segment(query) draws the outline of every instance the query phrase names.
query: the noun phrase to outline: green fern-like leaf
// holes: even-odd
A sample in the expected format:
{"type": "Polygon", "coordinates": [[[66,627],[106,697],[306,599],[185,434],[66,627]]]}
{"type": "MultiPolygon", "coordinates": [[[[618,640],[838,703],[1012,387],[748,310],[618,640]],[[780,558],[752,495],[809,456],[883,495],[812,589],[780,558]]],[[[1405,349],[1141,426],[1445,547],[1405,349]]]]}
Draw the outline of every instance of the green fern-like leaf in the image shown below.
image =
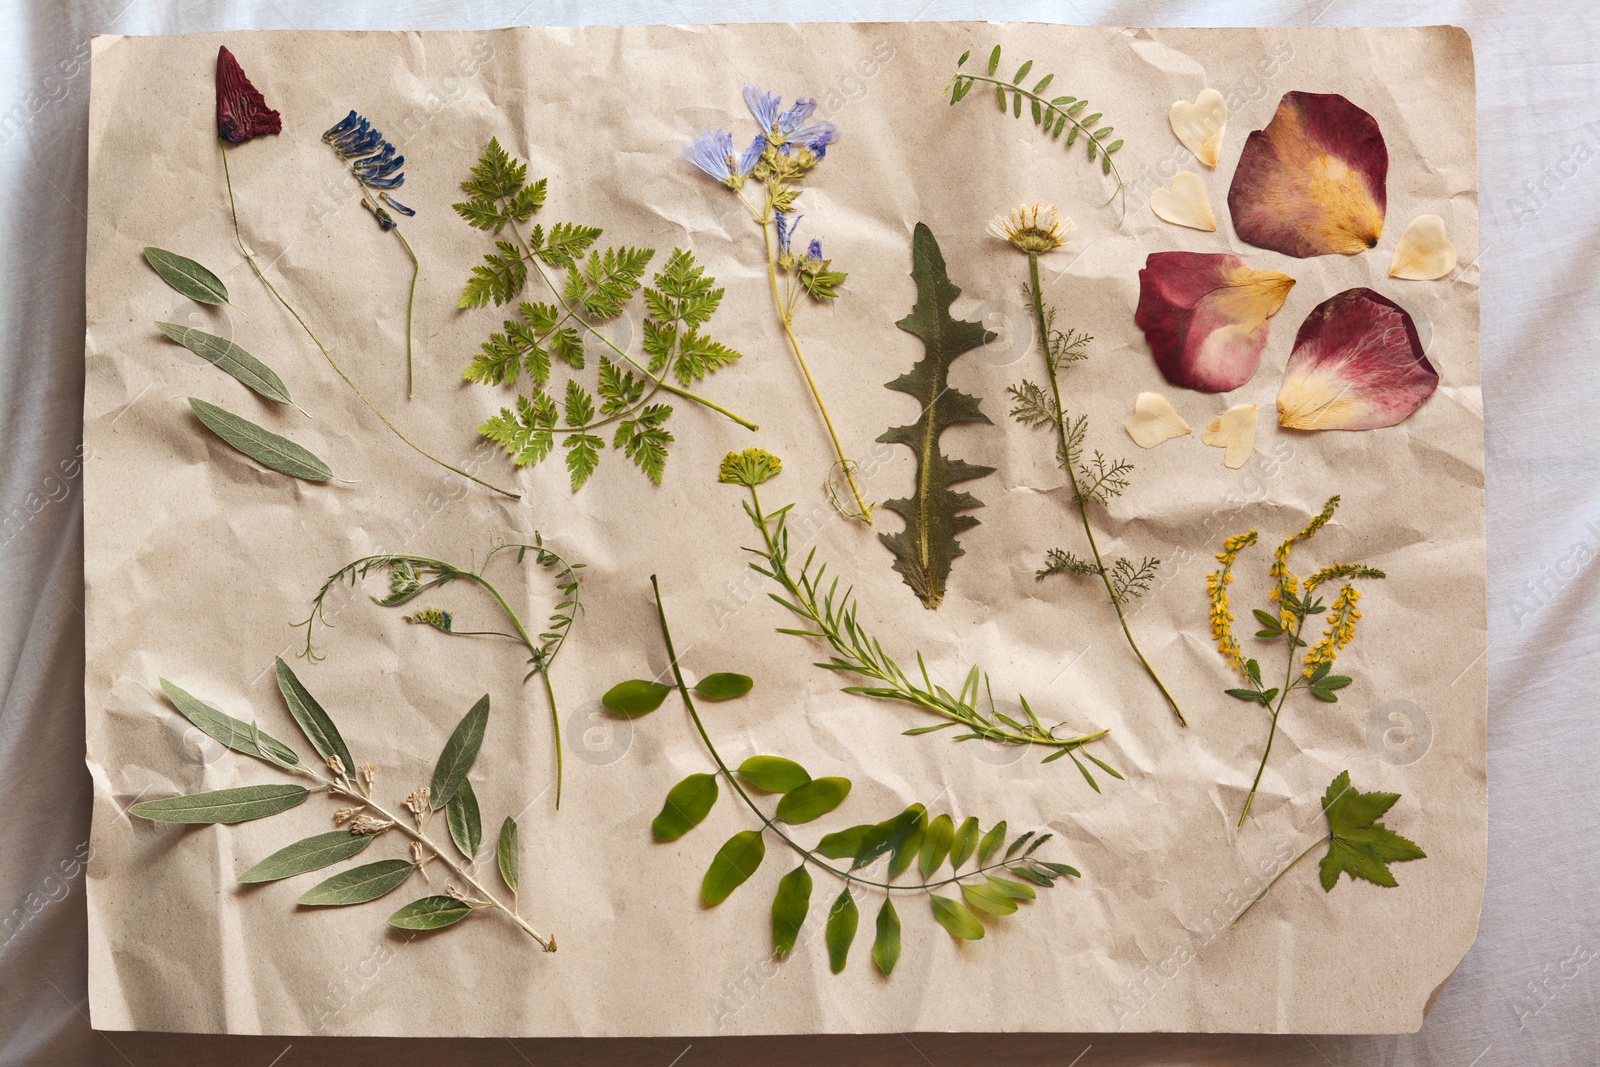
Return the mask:
{"type": "Polygon", "coordinates": [[[653,483],[660,485],[667,457],[667,449],[674,439],[671,433],[661,426],[672,411],[670,405],[652,404],[643,408],[636,419],[625,420],[619,424],[612,445],[621,449],[653,483]]]}
{"type": "Polygon", "coordinates": [[[526,283],[528,269],[520,249],[507,241],[496,241],[497,253],[484,255],[484,263],[472,268],[472,274],[458,302],[458,307],[464,309],[486,306],[491,301],[497,306],[510,302],[521,292],[526,283]]]}
{"type": "Polygon", "coordinates": [[[739,353],[716,341],[701,335],[697,330],[691,329],[680,339],[678,353],[673,369],[678,381],[686,387],[710,373],[741,358],[739,353]]]}
{"type": "Polygon", "coordinates": [[[978,399],[949,386],[948,373],[955,358],[988,342],[994,335],[977,322],[955,320],[948,310],[961,291],[950,282],[941,251],[929,227],[919,222],[914,232],[912,277],[919,293],[914,309],[897,324],[923,341],[926,357],[886,386],[914,397],[921,410],[915,422],[886,430],[877,441],[906,445],[917,458],[914,491],[909,497],[885,501],[883,506],[901,515],[907,525],[900,533],[878,535],[894,556],[894,568],[930,610],[941,604],[952,561],[963,553],[955,535],[978,524],[977,517],[961,513],[984,505],[974,495],[953,490],[952,484],[983,477],[994,469],[945,456],[938,448],[942,432],[958,424],[991,422],[980,410],[978,399]]]}
{"type": "Polygon", "coordinates": [[[595,410],[592,396],[574,379],[568,379],[564,403],[566,423],[573,428],[583,428],[594,420],[595,410]]]}
{"type": "Polygon", "coordinates": [[[1058,574],[1065,574],[1073,576],[1083,576],[1098,575],[1102,573],[1101,568],[1069,551],[1053,548],[1047,552],[1045,566],[1036,572],[1036,581],[1058,574]]]}
{"type": "Polygon", "coordinates": [[[600,361],[598,375],[598,391],[602,399],[601,413],[607,417],[628,410],[639,402],[644,393],[645,382],[630,371],[625,370],[603,356],[600,361]]]}
{"type": "Polygon", "coordinates": [[[599,462],[599,451],[604,445],[603,439],[595,435],[584,433],[570,433],[563,443],[566,450],[566,464],[569,471],[571,488],[575,492],[580,489],[597,467],[599,462]]]}
{"type": "Polygon", "coordinates": [[[516,411],[503,407],[501,412],[478,428],[478,433],[500,445],[511,457],[517,467],[532,466],[547,457],[553,448],[555,427],[559,415],[554,401],[544,391],[536,391],[532,397],[518,396],[516,411]]]}
{"type": "Polygon", "coordinates": [[[548,236],[540,232],[538,242],[530,242],[541,260],[548,265],[560,269],[571,268],[577,260],[602,233],[602,228],[563,222],[551,227],[548,236]]]}

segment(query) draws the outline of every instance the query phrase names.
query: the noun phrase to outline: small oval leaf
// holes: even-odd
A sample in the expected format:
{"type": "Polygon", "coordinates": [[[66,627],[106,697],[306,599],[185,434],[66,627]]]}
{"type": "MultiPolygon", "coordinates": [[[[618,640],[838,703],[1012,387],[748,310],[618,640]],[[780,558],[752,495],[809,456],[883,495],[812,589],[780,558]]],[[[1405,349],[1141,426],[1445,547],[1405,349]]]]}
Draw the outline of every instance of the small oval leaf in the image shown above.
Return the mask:
{"type": "Polygon", "coordinates": [[[209,792],[149,801],[133,805],[127,810],[132,814],[151,821],[190,824],[232,824],[278,814],[307,800],[309,792],[305,787],[291,784],[268,784],[232,788],[209,792]]]}
{"type": "Polygon", "coordinates": [[[372,836],[353,834],[344,830],[336,830],[298,841],[276,852],[253,866],[238,877],[238,882],[249,884],[272,881],[320,869],[353,856],[364,850],[373,840],[372,836]]]}
{"type": "Polygon", "coordinates": [[[691,690],[706,700],[719,701],[733,699],[749,693],[753,687],[753,681],[750,677],[736,673],[723,672],[710,675],[700,680],[691,690]]]}
{"type": "Polygon", "coordinates": [[[616,684],[602,696],[602,705],[613,713],[628,718],[635,718],[656,710],[671,691],[672,687],[653,681],[635,679],[616,684]]]}
{"type": "Polygon", "coordinates": [[[296,903],[306,906],[342,906],[363,903],[376,899],[396,889],[408,879],[415,867],[409,860],[391,859],[362,865],[339,873],[313,887],[300,897],[296,903]]]}
{"type": "Polygon", "coordinates": [[[739,775],[756,788],[769,793],[786,793],[811,781],[809,774],[798,763],[781,757],[758,755],[746,759],[738,768],[739,775]]]}
{"type": "Polygon", "coordinates": [[[954,841],[955,827],[949,814],[942,814],[929,823],[919,854],[918,863],[919,871],[925,881],[932,876],[933,872],[942,864],[949,853],[954,841]]]}
{"type": "Polygon", "coordinates": [[[839,859],[852,858],[858,855],[867,835],[876,829],[875,824],[862,824],[823,836],[814,850],[828,859],[839,859]]]}
{"type": "Polygon", "coordinates": [[[785,875],[780,881],[772,907],[772,924],[773,950],[776,955],[783,956],[791,952],[808,913],[813,881],[806,865],[803,861],[800,866],[785,875]]]}
{"type": "Polygon", "coordinates": [[[202,358],[208,361],[263,397],[281,404],[291,403],[291,397],[286,387],[277,374],[234,342],[191,327],[158,321],[154,324],[167,336],[202,358]]]}
{"type": "Polygon", "coordinates": [[[792,824],[802,824],[813,820],[835,809],[847,796],[851,788],[851,781],[841,777],[826,777],[810,781],[786,793],[777,804],[775,819],[792,824]]]}
{"type": "Polygon", "coordinates": [[[831,907],[825,931],[825,939],[828,949],[831,971],[836,974],[841,972],[846,965],[849,952],[859,925],[859,912],[848,883],[831,907]]]}
{"type": "Polygon", "coordinates": [[[891,899],[886,897],[879,911],[876,922],[876,935],[872,951],[872,960],[883,975],[890,976],[901,952],[900,921],[891,899]]]}
{"type": "Polygon", "coordinates": [[[507,816],[502,825],[498,839],[497,858],[500,873],[508,889],[516,894],[518,888],[519,866],[518,837],[517,825],[513,817],[507,816]]]}
{"type": "Polygon", "coordinates": [[[481,845],[482,833],[480,810],[469,780],[463,779],[459,788],[446,806],[447,823],[451,838],[466,859],[474,860],[481,845]]]}
{"type": "Polygon", "coordinates": [[[213,272],[193,260],[153,246],[146,246],[143,251],[146,260],[171,287],[185,296],[200,302],[212,305],[227,303],[228,294],[225,285],[213,272]]]}
{"type": "Polygon", "coordinates": [[[754,873],[764,858],[765,850],[764,840],[760,831],[746,830],[734,835],[722,846],[714,857],[702,881],[701,898],[706,907],[718,905],[754,873]]]}
{"type": "Polygon", "coordinates": [[[979,824],[976,817],[970,817],[964,821],[955,834],[950,853],[950,861],[953,870],[957,871],[975,851],[979,838],[979,824]]]}
{"type": "Polygon", "coordinates": [[[1015,900],[1030,899],[1036,899],[1036,892],[1031,886],[1008,879],[989,876],[986,880],[989,886],[1015,900]]]}
{"type": "Polygon", "coordinates": [[[1005,841],[1007,829],[1006,823],[1003,819],[984,835],[978,849],[978,863],[980,867],[987,864],[989,860],[1005,841]]]}
{"type": "Polygon", "coordinates": [[[929,895],[934,917],[953,937],[966,940],[980,940],[984,935],[984,929],[981,923],[966,905],[958,901],[938,895],[929,895]]]}
{"type": "Polygon", "coordinates": [[[687,777],[671,788],[660,811],[651,824],[652,834],[657,841],[675,841],[704,820],[719,796],[717,779],[713,774],[697,773],[687,777]]]}
{"type": "Polygon", "coordinates": [[[490,709],[490,697],[486,694],[479,699],[458,724],[447,741],[436,764],[431,781],[429,803],[434,811],[445,807],[464,783],[483,741],[490,709]]]}
{"type": "Polygon", "coordinates": [[[890,840],[891,856],[887,875],[891,881],[905,871],[919,854],[926,830],[927,822],[925,810],[922,805],[916,804],[907,809],[896,821],[895,829],[890,840]]]}
{"type": "Polygon", "coordinates": [[[469,915],[473,909],[465,903],[453,897],[435,895],[418,899],[398,910],[387,920],[390,925],[402,929],[428,931],[450,926],[469,915]]]}
{"type": "Polygon", "coordinates": [[[197,418],[218,437],[231,447],[274,471],[310,482],[327,482],[333,478],[332,469],[321,459],[303,447],[223,409],[191,396],[188,401],[197,418]]]}
{"type": "Polygon", "coordinates": [[[1013,914],[1017,909],[1016,901],[1009,895],[986,884],[962,884],[961,891],[966,903],[972,908],[985,913],[998,916],[1013,914]]]}

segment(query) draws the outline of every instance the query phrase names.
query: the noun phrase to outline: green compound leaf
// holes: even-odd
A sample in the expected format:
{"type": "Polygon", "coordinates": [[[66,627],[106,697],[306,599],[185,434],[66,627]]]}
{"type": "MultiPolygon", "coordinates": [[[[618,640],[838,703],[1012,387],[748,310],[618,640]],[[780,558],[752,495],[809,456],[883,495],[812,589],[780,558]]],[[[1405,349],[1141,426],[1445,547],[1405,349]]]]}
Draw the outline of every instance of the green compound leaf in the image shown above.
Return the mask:
{"type": "Polygon", "coordinates": [[[275,659],[274,667],[277,684],[292,715],[313,747],[324,760],[339,759],[346,775],[355,775],[356,765],[337,728],[325,711],[299,680],[290,667],[280,657],[275,659]]]}
{"type": "Polygon", "coordinates": [[[143,251],[146,260],[171,287],[183,295],[199,302],[214,305],[227,303],[228,295],[225,285],[214,273],[195,261],[168,251],[148,245],[143,251]]]}
{"type": "Polygon", "coordinates": [[[303,803],[310,794],[303,786],[288,784],[269,784],[239,787],[145,802],[131,806],[129,813],[151,821],[190,824],[232,824],[274,815],[303,803]]]}
{"type": "Polygon", "coordinates": [[[427,931],[439,929],[455,924],[469,915],[474,908],[462,901],[449,896],[435,895],[418,899],[402,908],[388,918],[389,925],[402,929],[427,931]]]}
{"type": "Polygon", "coordinates": [[[297,754],[281,742],[241,721],[215,709],[162,677],[160,684],[164,694],[181,715],[207,735],[232,750],[251,756],[292,765],[299,763],[297,754]],[[256,738],[258,738],[266,753],[257,748],[256,738]]]}
{"type": "Polygon", "coordinates": [[[800,866],[791,871],[781,879],[772,907],[772,926],[773,950],[775,955],[784,956],[793,950],[800,930],[808,914],[813,882],[806,865],[803,861],[800,866]]]}
{"type": "Polygon", "coordinates": [[[453,842],[468,860],[475,859],[482,840],[482,830],[479,806],[469,780],[463,779],[459,788],[446,806],[448,829],[453,842]]]}
{"type": "Polygon", "coordinates": [[[872,951],[872,958],[875,965],[886,978],[890,975],[901,953],[901,930],[899,917],[891,899],[886,897],[879,911],[876,922],[876,935],[872,951]]]}
{"type": "Polygon", "coordinates": [[[914,309],[897,324],[923,341],[926,356],[907,373],[888,383],[887,388],[908,394],[916,400],[921,414],[914,423],[885,430],[876,440],[907,446],[916,458],[915,486],[911,497],[886,500],[883,506],[901,515],[906,526],[902,532],[878,536],[895,557],[894,568],[930,610],[940,606],[953,559],[963,553],[955,535],[978,524],[977,518],[961,512],[983,506],[971,493],[953,491],[951,485],[992,474],[993,469],[945,456],[939,449],[939,435],[955,425],[991,422],[979,409],[979,400],[949,386],[948,375],[955,358],[992,340],[995,335],[978,323],[953,319],[948,310],[961,291],[950,282],[942,253],[929,227],[919,222],[914,232],[912,277],[919,293],[914,309]]]}
{"type": "Polygon", "coordinates": [[[949,854],[954,842],[955,830],[953,821],[948,814],[941,814],[929,823],[918,857],[918,870],[926,882],[949,854]]]}
{"type": "Polygon", "coordinates": [[[662,808],[651,824],[653,839],[664,842],[677,840],[704,820],[718,798],[719,792],[716,778],[713,774],[699,773],[690,775],[678,783],[669,791],[662,808]]]}
{"type": "Polygon", "coordinates": [[[836,974],[841,972],[844,968],[859,925],[859,912],[848,883],[831,907],[825,931],[825,939],[828,949],[831,971],[836,974]]]}
{"type": "Polygon", "coordinates": [[[447,806],[466,781],[466,776],[476,758],[484,737],[490,708],[490,697],[485,693],[458,724],[442,750],[432,776],[429,803],[434,811],[447,806]]]}
{"type": "Polygon", "coordinates": [[[984,935],[983,925],[966,905],[958,901],[938,895],[930,895],[930,901],[935,919],[954,937],[966,940],[980,940],[984,935]]]}
{"type": "Polygon", "coordinates": [[[199,421],[226,444],[274,471],[310,482],[327,482],[333,478],[332,469],[321,459],[300,445],[210,403],[191,397],[188,402],[199,421]]]}
{"type": "Polygon", "coordinates": [[[378,898],[396,889],[408,879],[415,867],[407,860],[391,859],[362,865],[339,873],[313,887],[299,898],[297,903],[304,906],[343,906],[364,903],[378,898]]]}
{"type": "Polygon", "coordinates": [[[609,712],[628,718],[636,718],[656,710],[672,691],[671,686],[649,680],[635,679],[616,684],[602,696],[602,704],[609,712]]]}
{"type": "Polygon", "coordinates": [[[717,852],[703,878],[701,893],[702,902],[707,908],[719,904],[752,875],[760,865],[765,856],[765,844],[761,831],[747,830],[733,835],[717,852]]]}
{"type": "Polygon", "coordinates": [[[1398,884],[1388,867],[1389,863],[1426,858],[1426,853],[1418,845],[1376,821],[1398,801],[1400,794],[1384,792],[1362,792],[1352,787],[1348,771],[1342,771],[1329,785],[1322,800],[1330,831],[1329,850],[1320,863],[1321,885],[1330,892],[1343,872],[1388,888],[1398,884]]]}
{"type": "Polygon", "coordinates": [[[692,689],[695,694],[707,700],[718,701],[733,699],[749,693],[753,687],[753,680],[749,677],[741,674],[723,672],[710,675],[700,680],[692,689]]]}
{"type": "Polygon", "coordinates": [[[824,777],[807,782],[785,793],[777,805],[775,818],[779,821],[797,825],[811,821],[835,809],[850,794],[851,782],[843,777],[824,777]]]}
{"type": "Polygon", "coordinates": [[[234,342],[191,327],[158,321],[154,324],[167,336],[214,365],[263,397],[281,404],[288,404],[292,402],[287,388],[277,374],[234,342]]]}
{"type": "Polygon", "coordinates": [[[374,839],[369,835],[358,835],[345,830],[336,830],[298,841],[276,852],[253,866],[238,877],[239,883],[263,883],[314,871],[351,857],[363,851],[374,839]]]}

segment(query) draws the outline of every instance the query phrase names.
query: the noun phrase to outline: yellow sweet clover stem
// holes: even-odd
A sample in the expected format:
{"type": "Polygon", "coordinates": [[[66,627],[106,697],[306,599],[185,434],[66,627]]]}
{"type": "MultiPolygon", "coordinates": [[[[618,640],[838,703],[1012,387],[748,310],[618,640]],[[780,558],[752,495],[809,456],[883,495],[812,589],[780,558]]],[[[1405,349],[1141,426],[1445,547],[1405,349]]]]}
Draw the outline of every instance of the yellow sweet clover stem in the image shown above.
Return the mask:
{"type": "Polygon", "coordinates": [[[1280,625],[1285,630],[1291,625],[1292,615],[1284,606],[1282,594],[1286,591],[1292,595],[1299,594],[1299,581],[1288,569],[1287,560],[1292,547],[1297,541],[1309,540],[1331,519],[1340,502],[1340,497],[1334,494],[1325,504],[1321,512],[1310,521],[1304,529],[1284,541],[1274,553],[1274,562],[1269,572],[1275,580],[1275,585],[1268,597],[1280,605],[1280,625]]]}
{"type": "Polygon", "coordinates": [[[1219,570],[1206,576],[1213,638],[1225,660],[1236,670],[1243,672],[1244,659],[1241,648],[1230,627],[1235,615],[1231,613],[1227,587],[1233,580],[1232,568],[1240,551],[1257,540],[1257,531],[1252,530],[1247,533],[1226,539],[1223,550],[1216,557],[1220,564],[1219,570]]]}
{"type": "Polygon", "coordinates": [[[410,448],[431,461],[473,482],[511,499],[521,499],[520,494],[496,486],[431,454],[412,441],[390,421],[356,384],[333,357],[330,351],[320,340],[297,310],[287,301],[270,280],[254,255],[243,242],[229,168],[227,151],[222,149],[222,158],[232,220],[238,246],[257,276],[275,298],[292,316],[316,346],[341,379],[389,430],[410,448]]]}
{"type": "Polygon", "coordinates": [[[1110,571],[1103,563],[1088,515],[1088,500],[1080,490],[1071,459],[1067,436],[1066,416],[1061,397],[1056,367],[1051,360],[1049,327],[1044,310],[1037,252],[1028,251],[1033,304],[1038,340],[1045,358],[1056,414],[1055,423],[1061,464],[1067,473],[1087,541],[1092,553],[1096,570],[1105,588],[1128,644],[1183,726],[1189,725],[1177,702],[1139,648],[1131,632],[1120,601],[1112,587],[1110,571]]]}
{"type": "Polygon", "coordinates": [[[1335,662],[1338,652],[1348,645],[1354,636],[1356,621],[1362,614],[1354,607],[1361,594],[1351,584],[1345,584],[1331,606],[1329,614],[1329,622],[1322,639],[1307,652],[1304,662],[1304,674],[1309,678],[1320,665],[1331,665],[1335,662]]]}
{"type": "Polygon", "coordinates": [[[1288,694],[1292,687],[1294,672],[1294,650],[1299,647],[1300,635],[1304,627],[1307,616],[1301,614],[1289,644],[1285,677],[1275,705],[1271,711],[1271,722],[1268,739],[1240,816],[1237,826],[1243,826],[1255,796],[1272,748],[1280,715],[1288,694]]]}

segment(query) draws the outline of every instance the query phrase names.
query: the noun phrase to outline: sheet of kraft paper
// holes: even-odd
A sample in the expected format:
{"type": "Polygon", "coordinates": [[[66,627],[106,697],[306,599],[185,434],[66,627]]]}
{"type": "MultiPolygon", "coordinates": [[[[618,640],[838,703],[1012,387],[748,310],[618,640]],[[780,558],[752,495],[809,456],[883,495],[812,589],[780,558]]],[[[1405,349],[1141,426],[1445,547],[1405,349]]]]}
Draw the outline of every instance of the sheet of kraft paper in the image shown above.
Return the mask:
{"type": "MultiPolygon", "coordinates": [[[[246,32],[95,41],[89,161],[85,432],[88,761],[96,791],[88,897],[92,1023],[102,1029],[340,1035],[667,1035],[961,1031],[1413,1032],[1474,939],[1486,865],[1486,628],[1474,76],[1470,40],[1457,29],[1127,29],[923,23],[523,29],[465,33],[246,32]],[[462,285],[491,242],[450,209],[491,136],[550,183],[540,218],[603,225],[602,244],[691,249],[726,292],[711,333],[744,355],[698,388],[761,426],[755,434],[697,404],[675,401],[671,455],[658,488],[614,450],[577,495],[557,455],[522,472],[475,430],[515,394],[462,381],[462,369],[511,308],[457,309],[462,285]],[[728,788],[705,822],[676,843],[655,843],[649,826],[674,782],[714,768],[678,697],[632,722],[603,714],[599,698],[616,681],[667,676],[649,576],[657,574],[685,670],[752,675],[750,696],[699,708],[725,760],[775,753],[855,785],[837,811],[793,831],[798,840],[892,816],[909,804],[1055,834],[1043,854],[1081,870],[966,943],[950,937],[913,893],[899,896],[904,955],[886,980],[867,956],[879,897],[861,894],[862,925],[847,969],[831,974],[822,931],[839,883],[821,871],[798,946],[783,960],[772,955],[771,900],[796,858],[769,832],[766,863],[719,907],[701,907],[700,879],[722,841],[757,824],[728,788]],[[160,677],[308,752],[273,683],[280,654],[327,709],[391,806],[426,781],[450,730],[485,692],[493,710],[471,779],[485,819],[485,878],[501,816],[519,816],[522,914],[560,944],[548,955],[496,912],[420,937],[385,925],[394,908],[448,880],[437,862],[398,893],[364,906],[316,909],[294,903],[324,873],[246,888],[237,875],[287,843],[334,829],[335,800],[320,794],[281,816],[230,826],[176,828],[125,815],[134,801],[288,779],[193,730],[161,696],[160,677]],[[880,508],[875,531],[837,516],[822,492],[835,455],[773,310],[761,233],[736,197],[686,162],[680,148],[701,129],[756,130],[740,94],[746,84],[815,99],[840,136],[805,184],[803,229],[849,277],[837,301],[797,315],[813,373],[870,500],[909,496],[914,456],[875,437],[918,416],[912,398],[883,388],[924,356],[921,341],[895,324],[912,310],[912,229],[928,224],[961,291],[952,311],[997,333],[950,376],[992,422],[950,430],[943,450],[996,472],[961,486],[982,500],[938,611],[925,611],[876,537],[901,521],[880,508]],[[1068,759],[1041,765],[1041,751],[903,732],[938,721],[912,707],[841,692],[820,642],[774,632],[796,623],[747,564],[756,537],[740,487],[716,484],[723,454],[758,445],[783,457],[763,504],[791,503],[796,564],[811,547],[860,598],[860,617],[896,659],[952,689],[979,662],[1004,710],[1022,693],[1046,724],[1111,733],[1089,749],[1123,773],[1092,791],[1068,759]],[[565,741],[565,792],[556,811],[550,709],[517,644],[446,636],[375,604],[383,574],[337,598],[312,663],[295,628],[324,578],[358,556],[398,550],[470,565],[498,542],[535,534],[585,568],[581,615],[552,675],[565,741]],[[1068,406],[1090,417],[1089,446],[1135,461],[1132,487],[1093,517],[1107,555],[1161,558],[1154,587],[1130,609],[1130,628],[1190,719],[1181,728],[1122,638],[1102,589],[1070,578],[1034,579],[1048,547],[1084,548],[1072,498],[1046,435],[1011,422],[1006,387],[1043,374],[1022,292],[1028,260],[985,230],[994,215],[1040,200],[1077,222],[1070,247],[1043,257],[1045,298],[1094,339],[1090,361],[1064,371],[1068,406]],[[1225,536],[1260,529],[1231,590],[1247,648],[1272,549],[1337,493],[1338,518],[1293,557],[1301,571],[1358,558],[1388,572],[1363,588],[1361,633],[1337,665],[1355,680],[1336,705],[1291,697],[1248,823],[1234,827],[1269,726],[1263,709],[1223,695],[1239,682],[1211,642],[1205,581],[1225,536]],[[1372,252],[1293,259],[1237,240],[1226,210],[1227,185],[1245,139],[1291,91],[1343,94],[1377,119],[1389,149],[1387,228],[1372,252]],[[1296,433],[1276,425],[1274,400],[1298,325],[1325,298],[1367,285],[1410,309],[1441,384],[1401,425],[1367,432],[1296,433]],[[1160,250],[1226,251],[1296,278],[1253,379],[1226,396],[1166,384],[1133,318],[1145,256],[1160,250]],[[1049,92],[1087,96],[1127,144],[1115,157],[1129,184],[1125,219],[1099,166],[998,109],[982,86],[954,107],[939,97],[963,50],[980,73],[992,45],[1057,76],[1049,92]],[[1236,927],[1228,922],[1292,856],[1324,834],[1322,791],[1344,769],[1361,789],[1402,793],[1385,823],[1427,849],[1388,889],[1347,879],[1325,894],[1312,852],[1236,927]],[[522,496],[498,497],[411,452],[373,417],[251,271],[232,234],[212,96],[218,45],[234,51],[284,128],[227,150],[244,236],[271,277],[374,403],[422,447],[522,496]],[[322,132],[355,108],[405,154],[404,231],[418,255],[415,399],[406,400],[406,255],[377,227],[322,132]],[[228,448],[190,414],[191,395],[271,426],[328,460],[341,480],[318,485],[281,477],[228,448]],[[159,319],[230,337],[278,371],[309,418],[269,406],[156,332],[159,319]],[[1392,249],[1409,219],[1440,214],[1466,268],[1436,283],[1390,279],[1392,249]],[[1212,86],[1231,109],[1218,168],[1203,168],[1173,136],[1168,108],[1212,86]],[[1178,169],[1200,172],[1221,229],[1203,234],[1158,220],[1148,200],[1178,169]],[[153,244],[216,270],[233,303],[208,310],[172,291],[141,258],[153,244]],[[1142,390],[1165,394],[1196,433],[1142,451],[1121,426],[1142,390]],[[1262,414],[1250,461],[1231,471],[1198,432],[1230,406],[1254,403],[1262,414]]],[[[490,576],[531,624],[558,600],[544,569],[498,557],[490,576]]],[[[465,630],[501,622],[482,594],[456,584],[434,599],[465,630]]],[[[642,298],[605,332],[638,352],[642,298]]],[[[390,837],[361,861],[406,855],[390,837]]]]}

